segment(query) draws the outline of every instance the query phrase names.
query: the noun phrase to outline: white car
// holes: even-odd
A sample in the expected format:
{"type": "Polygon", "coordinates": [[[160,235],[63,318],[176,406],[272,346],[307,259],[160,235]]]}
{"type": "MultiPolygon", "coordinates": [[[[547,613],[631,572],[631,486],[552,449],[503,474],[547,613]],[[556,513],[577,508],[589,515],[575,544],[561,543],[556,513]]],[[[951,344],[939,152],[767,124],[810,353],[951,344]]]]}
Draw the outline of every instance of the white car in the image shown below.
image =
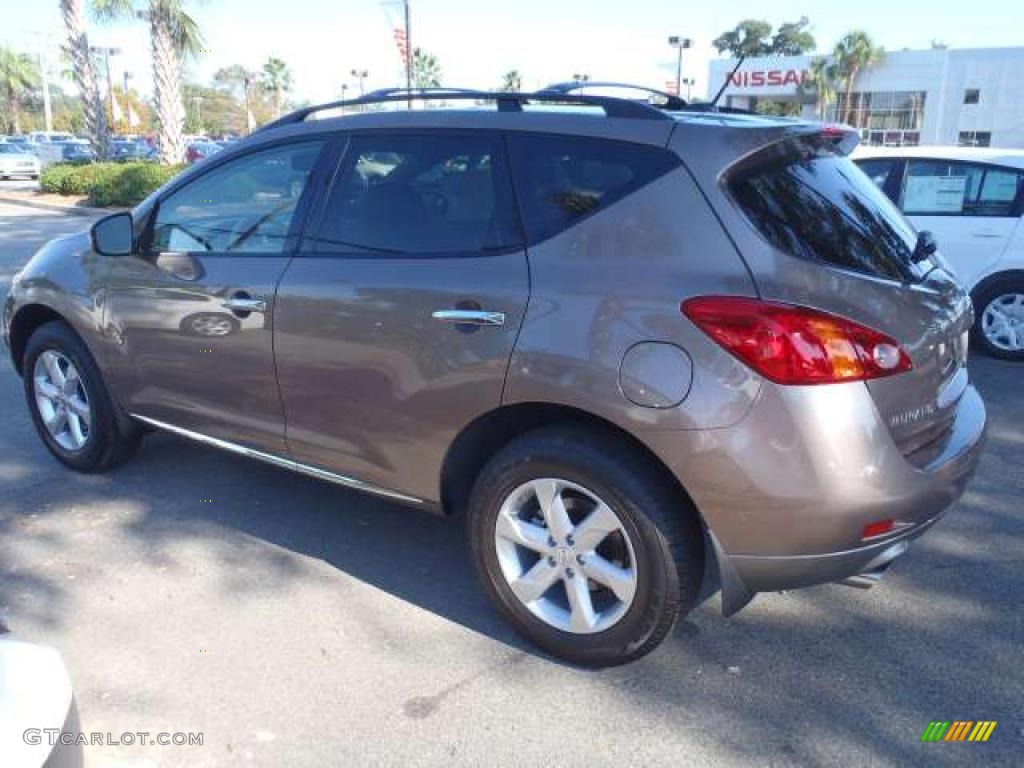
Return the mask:
{"type": "Polygon", "coordinates": [[[39,158],[22,145],[7,143],[0,143],[0,179],[5,179],[16,176],[38,178],[40,173],[40,163],[39,158]]]}
{"type": "Polygon", "coordinates": [[[1024,150],[962,147],[923,146],[890,148],[861,146],[853,154],[854,161],[900,208],[917,230],[932,232],[940,252],[972,297],[975,307],[974,343],[992,355],[1006,359],[1024,361],[1024,154],[1024,150]]]}

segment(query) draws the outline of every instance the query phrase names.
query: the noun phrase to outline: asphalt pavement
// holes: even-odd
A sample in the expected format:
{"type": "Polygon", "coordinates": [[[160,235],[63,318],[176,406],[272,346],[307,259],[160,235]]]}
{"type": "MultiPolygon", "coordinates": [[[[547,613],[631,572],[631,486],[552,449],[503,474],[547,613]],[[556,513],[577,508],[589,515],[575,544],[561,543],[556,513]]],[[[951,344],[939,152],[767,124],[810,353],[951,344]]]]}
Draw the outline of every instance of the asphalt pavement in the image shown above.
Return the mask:
{"type": "MultiPolygon", "coordinates": [[[[150,435],[135,460],[107,476],[76,476],[50,458],[32,430],[19,379],[6,361],[0,362],[0,606],[21,638],[59,648],[71,672],[86,732],[203,732],[203,746],[106,746],[87,749],[89,766],[344,766],[348,765],[723,766],[1021,765],[1024,748],[1024,405],[1020,385],[1024,368],[978,357],[970,370],[990,409],[990,438],[980,470],[962,501],[869,592],[836,586],[762,595],[731,620],[721,617],[717,596],[694,611],[655,653],[632,665],[605,671],[579,670],[544,657],[518,640],[494,613],[471,568],[461,525],[163,435],[150,435]],[[986,744],[921,743],[921,735],[931,720],[998,720],[986,744]]],[[[0,296],[19,265],[47,238],[84,227],[89,219],[0,204],[0,296]]]]}

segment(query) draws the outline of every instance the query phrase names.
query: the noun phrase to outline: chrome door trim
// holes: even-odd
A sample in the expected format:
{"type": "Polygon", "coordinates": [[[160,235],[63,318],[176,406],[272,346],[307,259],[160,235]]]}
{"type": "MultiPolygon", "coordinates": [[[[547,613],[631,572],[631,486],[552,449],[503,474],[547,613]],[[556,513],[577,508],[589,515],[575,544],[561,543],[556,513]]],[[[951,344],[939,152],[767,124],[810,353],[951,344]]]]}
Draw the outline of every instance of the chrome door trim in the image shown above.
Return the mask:
{"type": "Polygon", "coordinates": [[[324,469],[292,460],[275,454],[268,453],[193,431],[131,412],[130,417],[156,428],[170,432],[197,442],[215,447],[240,455],[255,459],[319,479],[369,493],[413,504],[423,504],[425,500],[387,489],[357,479],[334,473],[324,469]]]}
{"type": "Polygon", "coordinates": [[[467,324],[489,326],[503,326],[505,321],[505,314],[501,312],[494,312],[482,310],[437,310],[432,313],[433,319],[458,324],[467,324]]]}

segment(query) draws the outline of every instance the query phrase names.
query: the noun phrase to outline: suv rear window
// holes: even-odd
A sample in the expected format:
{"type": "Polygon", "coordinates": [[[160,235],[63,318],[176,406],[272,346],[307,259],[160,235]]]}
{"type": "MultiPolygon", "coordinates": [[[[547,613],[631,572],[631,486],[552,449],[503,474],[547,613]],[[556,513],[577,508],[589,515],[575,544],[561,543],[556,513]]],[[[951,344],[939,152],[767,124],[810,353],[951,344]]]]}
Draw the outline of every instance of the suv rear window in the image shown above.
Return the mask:
{"type": "Polygon", "coordinates": [[[771,244],[792,255],[876,276],[899,280],[912,279],[910,265],[916,237],[911,227],[882,191],[848,158],[840,154],[825,140],[812,139],[783,143],[761,153],[732,174],[728,183],[731,193],[760,232],[771,244]]]}
{"type": "Polygon", "coordinates": [[[680,160],[675,154],[663,148],[621,141],[557,135],[522,134],[510,136],[508,140],[522,214],[530,243],[535,243],[557,234],[583,218],[608,206],[680,165],[680,160]]]}

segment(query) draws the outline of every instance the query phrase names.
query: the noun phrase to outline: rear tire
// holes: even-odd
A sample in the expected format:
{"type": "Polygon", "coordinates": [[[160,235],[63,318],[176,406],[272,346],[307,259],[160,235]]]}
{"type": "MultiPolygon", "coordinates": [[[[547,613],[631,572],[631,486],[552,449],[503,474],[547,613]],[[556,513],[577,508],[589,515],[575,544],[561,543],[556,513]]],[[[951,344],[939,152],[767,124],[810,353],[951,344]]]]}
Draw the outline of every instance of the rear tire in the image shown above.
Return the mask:
{"type": "Polygon", "coordinates": [[[71,469],[82,472],[100,472],[114,467],[131,457],[139,445],[141,433],[137,429],[124,430],[119,427],[115,404],[90,353],[82,341],[66,323],[52,320],[36,329],[29,338],[23,360],[22,377],[27,404],[38,434],[53,456],[71,469]]]}
{"type": "Polygon", "coordinates": [[[685,615],[697,601],[703,569],[703,539],[697,514],[666,478],[650,467],[650,459],[613,436],[596,431],[568,427],[543,429],[524,435],[504,447],[488,462],[475,483],[469,507],[468,534],[476,568],[493,601],[518,632],[550,654],[581,666],[604,667],[630,662],[652,651],[667,635],[679,615],[685,615]],[[600,524],[594,522],[600,508],[600,524]]]}
{"type": "Polygon", "coordinates": [[[971,338],[976,347],[993,357],[1018,362],[1024,361],[1024,278],[1013,275],[995,278],[984,284],[973,296],[976,316],[971,338]]]}

